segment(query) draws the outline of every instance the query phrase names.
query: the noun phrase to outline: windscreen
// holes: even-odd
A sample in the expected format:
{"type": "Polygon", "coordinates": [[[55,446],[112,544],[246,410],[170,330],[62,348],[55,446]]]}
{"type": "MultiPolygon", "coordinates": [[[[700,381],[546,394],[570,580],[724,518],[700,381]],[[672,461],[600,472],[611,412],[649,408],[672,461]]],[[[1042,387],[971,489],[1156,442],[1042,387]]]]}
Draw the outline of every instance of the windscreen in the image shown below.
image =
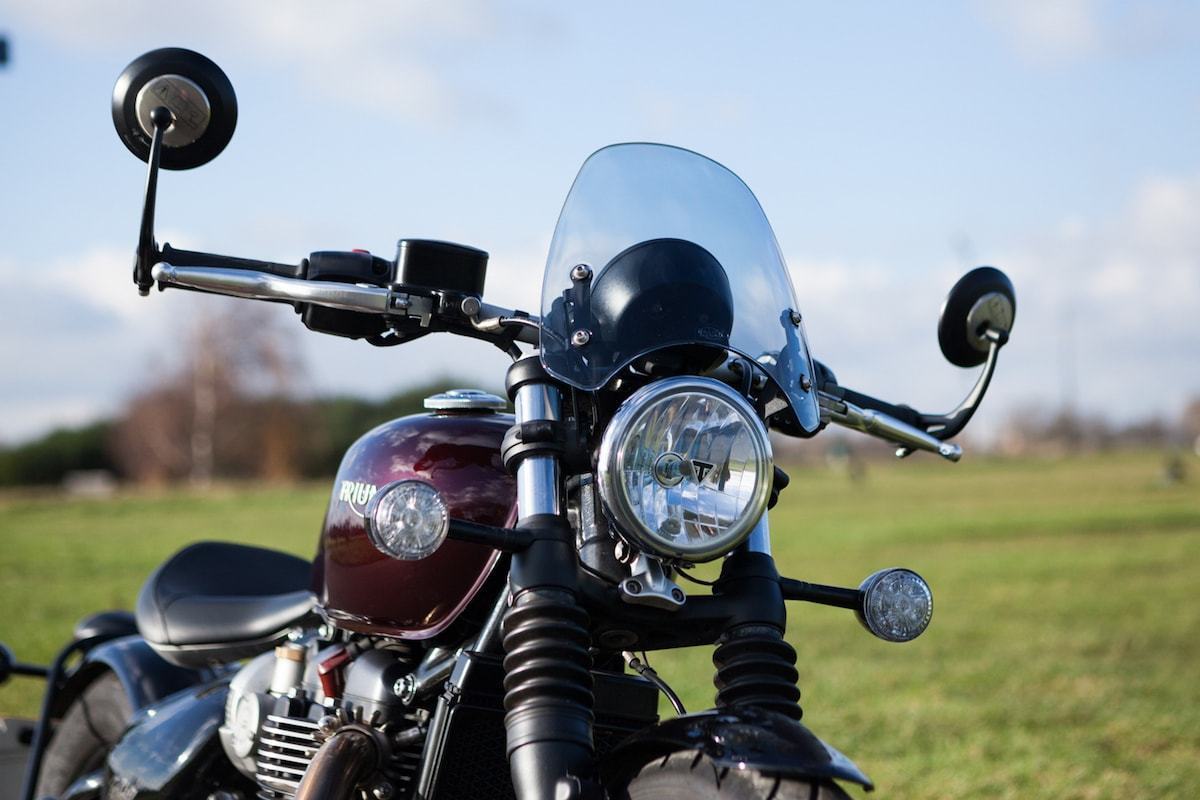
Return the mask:
{"type": "Polygon", "coordinates": [[[736,175],[718,163],[690,151],[664,145],[636,143],[609,146],[591,155],[582,167],[565,202],[552,240],[543,281],[541,360],[551,375],[585,391],[600,388],[630,363],[666,348],[694,345],[696,350],[731,351],[753,361],[783,391],[802,430],[816,431],[820,419],[814,390],[808,389],[813,373],[793,287],[770,225],[752,192],[736,175]]]}

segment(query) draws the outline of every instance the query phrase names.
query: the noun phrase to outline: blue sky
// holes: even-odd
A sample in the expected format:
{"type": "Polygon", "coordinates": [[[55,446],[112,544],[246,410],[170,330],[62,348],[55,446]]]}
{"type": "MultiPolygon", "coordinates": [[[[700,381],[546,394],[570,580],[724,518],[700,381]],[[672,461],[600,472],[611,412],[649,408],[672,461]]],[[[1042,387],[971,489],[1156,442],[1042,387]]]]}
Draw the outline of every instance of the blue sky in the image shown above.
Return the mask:
{"type": "MultiPolygon", "coordinates": [[[[1017,409],[1061,404],[1069,386],[1078,387],[1077,406],[1123,419],[1177,411],[1200,384],[1200,7],[1188,3],[1016,2],[871,4],[719,3],[286,3],[0,0],[0,29],[10,38],[11,62],[0,74],[0,170],[0,276],[6,296],[0,328],[0,442],[110,412],[148,376],[179,361],[189,323],[219,300],[172,292],[139,299],[128,279],[145,172],[112,131],[108,106],[112,83],[126,63],[145,50],[167,45],[196,48],[224,66],[239,94],[239,128],[226,152],[206,168],[162,176],[159,235],[176,246],[293,262],[313,250],[364,247],[390,257],[400,236],[447,238],[490,250],[489,300],[532,309],[557,213],[578,167],[590,152],[613,141],[652,140],[693,148],[731,167],[756,191],[789,262],[815,354],[854,387],[935,410],[955,404],[973,376],[940,360],[935,319],[945,289],[968,267],[989,262],[1009,271],[1019,290],[1018,322],[979,427],[994,431],[1017,409]]],[[[506,358],[484,345],[437,336],[387,351],[312,333],[277,307],[304,354],[312,390],[385,394],[443,374],[498,386],[506,358]]]]}

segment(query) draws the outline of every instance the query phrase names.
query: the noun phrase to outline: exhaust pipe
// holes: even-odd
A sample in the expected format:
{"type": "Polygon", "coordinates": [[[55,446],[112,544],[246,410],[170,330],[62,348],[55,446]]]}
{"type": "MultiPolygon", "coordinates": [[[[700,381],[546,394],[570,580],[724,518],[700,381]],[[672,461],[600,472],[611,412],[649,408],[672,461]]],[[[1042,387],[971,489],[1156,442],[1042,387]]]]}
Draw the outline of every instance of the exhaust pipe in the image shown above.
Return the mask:
{"type": "Polygon", "coordinates": [[[295,800],[354,800],[359,786],[377,767],[380,761],[380,752],[374,737],[365,731],[350,726],[338,731],[321,746],[306,770],[295,795],[295,800]]]}

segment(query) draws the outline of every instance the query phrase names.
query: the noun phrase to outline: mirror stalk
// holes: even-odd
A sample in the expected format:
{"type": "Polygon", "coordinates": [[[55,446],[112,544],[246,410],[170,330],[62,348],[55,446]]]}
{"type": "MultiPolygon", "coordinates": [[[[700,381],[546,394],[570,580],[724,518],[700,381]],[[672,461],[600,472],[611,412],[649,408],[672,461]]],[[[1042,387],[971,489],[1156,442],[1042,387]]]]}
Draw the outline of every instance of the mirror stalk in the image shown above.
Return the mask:
{"type": "Polygon", "coordinates": [[[149,156],[147,160],[148,169],[144,203],[134,270],[134,281],[141,296],[147,296],[155,281],[152,275],[152,268],[161,258],[154,234],[154,224],[158,175],[164,136],[167,128],[172,124],[173,116],[167,108],[161,106],[154,109],[151,115],[154,127],[149,156]]]}
{"type": "Polygon", "coordinates": [[[997,364],[999,350],[1008,340],[1008,333],[989,327],[983,334],[990,342],[989,348],[984,367],[974,386],[965,399],[952,411],[944,415],[921,415],[922,426],[934,437],[943,441],[954,437],[964,429],[978,408],[989,386],[997,364]]]}

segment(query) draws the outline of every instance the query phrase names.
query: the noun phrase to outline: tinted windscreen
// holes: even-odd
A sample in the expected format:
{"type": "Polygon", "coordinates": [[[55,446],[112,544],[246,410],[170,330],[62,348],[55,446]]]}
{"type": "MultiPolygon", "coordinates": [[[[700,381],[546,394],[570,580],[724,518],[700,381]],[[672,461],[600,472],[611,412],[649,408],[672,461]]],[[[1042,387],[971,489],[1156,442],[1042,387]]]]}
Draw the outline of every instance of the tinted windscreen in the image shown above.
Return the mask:
{"type": "Polygon", "coordinates": [[[550,374],[581,389],[597,389],[634,360],[659,349],[681,345],[730,350],[754,361],[785,392],[801,428],[812,432],[820,424],[815,394],[800,387],[802,376],[812,377],[811,364],[794,292],[771,227],[753,194],[736,175],[712,160],[683,149],[654,144],[622,144],[601,149],[586,160],[566,200],[550,248],[543,284],[541,358],[550,374]]]}

